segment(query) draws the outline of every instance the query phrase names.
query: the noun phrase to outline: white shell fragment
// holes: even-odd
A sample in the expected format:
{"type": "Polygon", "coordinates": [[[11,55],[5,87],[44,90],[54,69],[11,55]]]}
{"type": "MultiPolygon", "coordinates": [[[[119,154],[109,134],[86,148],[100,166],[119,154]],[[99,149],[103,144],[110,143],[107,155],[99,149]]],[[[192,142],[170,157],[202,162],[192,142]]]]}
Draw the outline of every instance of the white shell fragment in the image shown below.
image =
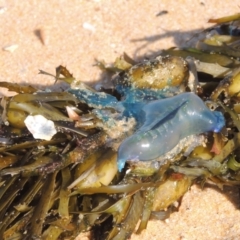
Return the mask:
{"type": "Polygon", "coordinates": [[[14,45],[8,45],[2,48],[3,51],[5,51],[13,53],[18,47],[18,45],[16,44],[12,44],[14,45]]]}
{"type": "Polygon", "coordinates": [[[25,124],[28,129],[32,134],[35,139],[50,140],[57,132],[53,121],[46,119],[44,116],[40,115],[36,115],[34,116],[28,116],[24,121],[25,124]]]}

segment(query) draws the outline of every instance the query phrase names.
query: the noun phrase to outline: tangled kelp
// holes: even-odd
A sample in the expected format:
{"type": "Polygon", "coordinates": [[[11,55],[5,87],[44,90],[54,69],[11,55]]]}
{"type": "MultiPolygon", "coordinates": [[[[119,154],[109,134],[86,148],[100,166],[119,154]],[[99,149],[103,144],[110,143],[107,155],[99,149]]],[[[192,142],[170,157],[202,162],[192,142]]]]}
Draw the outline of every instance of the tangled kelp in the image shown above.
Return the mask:
{"type": "Polygon", "coordinates": [[[140,218],[140,223],[136,232],[140,233],[147,225],[150,216],[165,218],[171,212],[173,203],[181,198],[197,178],[203,182],[212,181],[220,186],[226,184],[239,184],[240,176],[239,149],[240,145],[239,98],[240,75],[239,66],[239,14],[222,19],[212,20],[217,25],[206,30],[207,36],[191,49],[170,49],[163,51],[162,55],[154,59],[136,63],[126,56],[117,60],[114,67],[110,69],[99,63],[104,70],[110,70],[116,73],[113,77],[114,91],[104,90],[98,92],[82,83],[77,82],[67,69],[61,66],[57,68],[56,76],[43,71],[39,73],[55,77],[56,81],[63,80],[71,85],[66,92],[42,92],[32,87],[3,82],[0,86],[16,92],[16,96],[2,98],[0,162],[0,239],[74,239],[80,232],[92,230],[94,239],[126,239],[131,236],[140,218]],[[170,138],[178,141],[162,154],[161,135],[163,131],[170,138]],[[180,137],[177,123],[181,125],[183,119],[191,125],[186,134],[180,137]],[[150,147],[142,159],[138,145],[139,141],[146,148],[150,147]],[[196,131],[191,121],[192,115],[199,115],[202,120],[193,121],[200,130],[196,131]],[[209,128],[200,122],[209,118],[209,128]],[[163,105],[165,97],[172,104],[163,105]],[[134,155],[128,154],[123,158],[120,157],[128,151],[134,155]],[[192,102],[196,101],[196,106],[192,107],[192,102]],[[128,141],[134,135],[134,141],[128,141]],[[156,154],[152,158],[152,149],[156,154]]]}

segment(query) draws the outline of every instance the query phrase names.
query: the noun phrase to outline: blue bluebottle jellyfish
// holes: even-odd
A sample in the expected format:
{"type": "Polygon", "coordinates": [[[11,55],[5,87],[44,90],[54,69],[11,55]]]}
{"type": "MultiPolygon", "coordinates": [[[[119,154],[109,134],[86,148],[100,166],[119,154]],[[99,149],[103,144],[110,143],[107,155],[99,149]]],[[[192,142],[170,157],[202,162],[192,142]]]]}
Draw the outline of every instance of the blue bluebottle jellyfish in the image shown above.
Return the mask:
{"type": "Polygon", "coordinates": [[[134,134],[123,141],[118,150],[118,168],[120,172],[127,161],[135,160],[146,161],[154,160],[172,150],[180,141],[186,137],[211,131],[219,133],[225,124],[225,120],[223,114],[217,111],[210,111],[201,99],[193,93],[184,93],[173,97],[149,102],[143,106],[139,114],[139,120],[142,124],[138,130],[134,134]]]}

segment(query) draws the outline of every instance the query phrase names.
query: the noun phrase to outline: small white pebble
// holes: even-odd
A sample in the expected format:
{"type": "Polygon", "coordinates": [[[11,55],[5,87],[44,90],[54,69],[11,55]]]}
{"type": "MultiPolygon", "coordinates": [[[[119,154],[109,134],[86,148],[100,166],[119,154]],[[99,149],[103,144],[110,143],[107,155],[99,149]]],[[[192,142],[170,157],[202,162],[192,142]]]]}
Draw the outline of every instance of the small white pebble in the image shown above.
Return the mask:
{"type": "Polygon", "coordinates": [[[8,7],[0,7],[0,14],[2,14],[6,12],[7,8],[8,7]]]}
{"type": "Polygon", "coordinates": [[[93,32],[95,31],[95,27],[91,24],[86,22],[84,22],[82,26],[84,27],[82,28],[89,30],[93,32]]]}
{"type": "Polygon", "coordinates": [[[35,139],[50,140],[57,132],[55,128],[54,122],[45,118],[44,116],[40,115],[37,115],[33,116],[28,116],[24,121],[25,124],[28,129],[32,134],[35,139]]]}
{"type": "Polygon", "coordinates": [[[16,44],[12,44],[14,45],[8,45],[2,48],[2,50],[7,51],[12,53],[13,52],[18,48],[18,45],[16,44]]]}
{"type": "Polygon", "coordinates": [[[116,44],[115,43],[111,43],[110,46],[112,48],[116,48],[116,44]]]}
{"type": "Polygon", "coordinates": [[[178,208],[179,204],[178,200],[177,202],[176,200],[173,204],[174,207],[178,208]]]}
{"type": "Polygon", "coordinates": [[[169,224],[170,222],[170,220],[168,219],[163,220],[165,221],[165,223],[169,224]]]}

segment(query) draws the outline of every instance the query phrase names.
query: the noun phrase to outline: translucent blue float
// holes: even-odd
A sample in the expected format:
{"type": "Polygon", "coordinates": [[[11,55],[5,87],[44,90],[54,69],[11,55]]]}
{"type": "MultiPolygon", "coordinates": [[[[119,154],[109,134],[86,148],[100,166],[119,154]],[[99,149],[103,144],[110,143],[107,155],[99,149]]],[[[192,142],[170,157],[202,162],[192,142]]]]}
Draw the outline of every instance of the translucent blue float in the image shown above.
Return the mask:
{"type": "Polygon", "coordinates": [[[221,112],[214,111],[210,111],[201,99],[193,93],[184,93],[173,97],[149,102],[143,106],[139,114],[139,119],[142,123],[142,125],[134,134],[123,141],[118,150],[118,168],[120,172],[127,161],[135,160],[144,161],[154,160],[168,152],[178,144],[180,140],[188,136],[207,132],[211,131],[215,132],[219,132],[225,124],[224,118],[221,112]]]}

